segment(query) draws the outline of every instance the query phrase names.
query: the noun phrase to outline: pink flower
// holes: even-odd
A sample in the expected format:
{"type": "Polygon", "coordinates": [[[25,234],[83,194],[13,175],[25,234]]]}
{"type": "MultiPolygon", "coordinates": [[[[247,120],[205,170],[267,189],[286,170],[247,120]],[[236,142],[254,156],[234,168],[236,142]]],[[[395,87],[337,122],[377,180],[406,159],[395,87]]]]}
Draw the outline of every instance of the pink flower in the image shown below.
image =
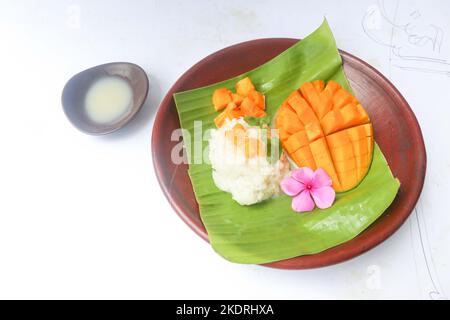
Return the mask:
{"type": "Polygon", "coordinates": [[[291,177],[283,179],[280,185],[283,192],[292,197],[292,207],[295,212],[304,212],[313,210],[316,204],[318,208],[323,209],[331,207],[335,199],[335,190],[331,187],[332,183],[332,180],[324,170],[320,168],[315,171],[308,167],[302,167],[291,172],[291,177]]]}

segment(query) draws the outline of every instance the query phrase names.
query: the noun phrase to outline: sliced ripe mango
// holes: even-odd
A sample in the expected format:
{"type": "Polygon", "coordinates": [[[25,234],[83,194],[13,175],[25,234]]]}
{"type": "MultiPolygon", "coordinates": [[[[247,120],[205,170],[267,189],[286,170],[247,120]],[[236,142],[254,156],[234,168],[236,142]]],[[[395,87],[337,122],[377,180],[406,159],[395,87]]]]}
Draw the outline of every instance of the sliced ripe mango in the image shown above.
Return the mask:
{"type": "Polygon", "coordinates": [[[333,109],[328,112],[321,120],[321,124],[323,128],[324,133],[327,135],[331,134],[340,130],[344,128],[344,121],[341,114],[339,110],[335,110],[333,109]]]}
{"type": "Polygon", "coordinates": [[[287,132],[287,131],[283,129],[279,129],[279,139],[283,142],[287,140],[287,139],[292,135],[287,132]]]}
{"type": "Polygon", "coordinates": [[[341,190],[341,185],[336,173],[333,162],[325,138],[321,138],[311,143],[310,144],[310,148],[316,165],[315,169],[320,168],[324,169],[329,175],[333,181],[333,187],[337,190],[341,190]]]}
{"type": "Polygon", "coordinates": [[[281,116],[283,120],[282,121],[276,128],[279,129],[283,128],[287,133],[292,134],[296,133],[304,128],[303,124],[302,124],[294,111],[287,105],[281,107],[279,112],[277,114],[277,118],[281,116]]]}
{"type": "Polygon", "coordinates": [[[320,114],[321,107],[321,103],[318,92],[317,91],[313,84],[309,82],[306,82],[300,87],[300,91],[302,95],[314,111],[316,115],[320,114]]]}
{"type": "Polygon", "coordinates": [[[366,124],[365,124],[346,129],[346,131],[348,134],[350,140],[352,141],[356,141],[361,139],[364,137],[372,137],[373,135],[372,123],[368,123],[366,124]]]}
{"type": "Polygon", "coordinates": [[[340,84],[336,83],[338,82],[331,80],[329,81],[328,81],[324,89],[324,91],[327,91],[332,94],[330,95],[332,96],[341,88],[340,84]]]}
{"type": "Polygon", "coordinates": [[[356,107],[357,107],[360,119],[359,118],[359,123],[368,123],[370,120],[368,115],[364,108],[360,105],[362,104],[357,104],[356,107]]]}
{"type": "Polygon", "coordinates": [[[307,137],[310,142],[312,142],[323,136],[323,132],[319,122],[312,122],[305,125],[305,130],[307,137]]]}
{"type": "Polygon", "coordinates": [[[332,109],[333,105],[332,96],[332,92],[324,89],[320,94],[319,96],[321,105],[321,107],[317,116],[321,119],[332,109]]]}
{"type": "Polygon", "coordinates": [[[355,157],[352,143],[350,143],[345,145],[334,148],[330,148],[330,151],[334,162],[339,162],[343,161],[350,160],[355,157]]]}
{"type": "Polygon", "coordinates": [[[217,127],[221,127],[225,122],[225,119],[227,119],[227,114],[224,112],[221,113],[215,117],[214,122],[217,127]]]}
{"type": "Polygon", "coordinates": [[[335,164],[340,183],[343,189],[350,189],[354,186],[358,184],[358,180],[356,164],[355,158],[352,158],[352,159],[348,161],[336,162],[335,164]]]}
{"type": "Polygon", "coordinates": [[[316,169],[316,166],[313,154],[311,152],[309,145],[307,145],[298,149],[298,150],[291,154],[292,159],[301,167],[306,166],[311,168],[316,169]]]}
{"type": "Polygon", "coordinates": [[[350,127],[360,124],[360,117],[359,112],[356,106],[357,105],[353,103],[349,103],[340,109],[339,111],[342,117],[343,121],[343,126],[347,128],[350,127]]]}
{"type": "Polygon", "coordinates": [[[316,80],[312,82],[313,85],[317,92],[319,93],[323,91],[325,84],[324,86],[324,81],[322,80],[316,80]]]}
{"type": "Polygon", "coordinates": [[[343,88],[339,88],[335,93],[333,97],[333,108],[338,110],[346,105],[350,103],[358,103],[358,102],[354,96],[353,96],[347,91],[343,88]]]}
{"type": "Polygon", "coordinates": [[[347,91],[334,81],[329,81],[326,85],[318,80],[311,83],[304,83],[299,89],[290,94],[280,108],[275,119],[275,127],[279,129],[283,147],[298,166],[307,166],[313,169],[322,168],[327,171],[333,182],[333,186],[337,192],[345,191],[353,188],[364,178],[370,166],[373,153],[373,129],[366,111],[352,94],[347,91]]]}
{"type": "Polygon", "coordinates": [[[356,163],[356,167],[357,175],[358,180],[361,180],[366,174],[369,168],[372,156],[371,154],[367,154],[365,155],[357,156],[355,159],[356,163]]]}
{"type": "Polygon", "coordinates": [[[367,138],[368,146],[368,152],[371,154],[373,154],[373,150],[374,144],[373,139],[374,141],[373,137],[367,137],[366,140],[367,138]]]}
{"type": "MultiPolygon", "coordinates": [[[[355,175],[356,178],[356,170],[355,172],[356,166],[355,159],[354,157],[350,157],[351,161],[337,161],[334,163],[336,168],[336,172],[339,174],[348,174],[351,170],[355,175]]],[[[341,183],[344,185],[346,185],[341,178],[339,175],[341,183]]]]}
{"type": "Polygon", "coordinates": [[[306,146],[310,143],[309,142],[308,138],[304,130],[301,130],[294,134],[290,135],[287,139],[283,144],[284,147],[290,154],[293,153],[302,147],[306,146]]]}
{"type": "Polygon", "coordinates": [[[288,98],[287,100],[288,104],[295,112],[302,123],[304,125],[307,123],[319,121],[315,114],[314,112],[308,104],[306,100],[302,98],[302,97],[298,91],[294,91],[288,98]]]}
{"type": "Polygon", "coordinates": [[[333,134],[327,136],[327,141],[329,146],[333,146],[333,148],[344,146],[351,143],[351,140],[349,134],[346,132],[348,131],[340,131],[333,134]]]}
{"type": "Polygon", "coordinates": [[[369,154],[369,148],[367,138],[363,138],[363,139],[352,141],[352,144],[355,157],[357,157],[369,154]]]}

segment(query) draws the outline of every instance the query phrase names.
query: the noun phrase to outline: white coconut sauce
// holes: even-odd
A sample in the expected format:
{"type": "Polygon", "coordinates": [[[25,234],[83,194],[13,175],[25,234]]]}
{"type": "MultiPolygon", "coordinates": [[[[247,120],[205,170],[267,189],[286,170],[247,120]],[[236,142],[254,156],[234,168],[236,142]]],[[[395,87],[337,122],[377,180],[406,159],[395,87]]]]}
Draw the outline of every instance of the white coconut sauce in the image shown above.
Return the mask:
{"type": "Polygon", "coordinates": [[[133,97],[132,89],[129,83],[125,80],[116,76],[107,76],[95,81],[87,91],[84,102],[86,114],[92,121],[103,124],[108,123],[112,123],[118,120],[132,107],[133,97]]]}

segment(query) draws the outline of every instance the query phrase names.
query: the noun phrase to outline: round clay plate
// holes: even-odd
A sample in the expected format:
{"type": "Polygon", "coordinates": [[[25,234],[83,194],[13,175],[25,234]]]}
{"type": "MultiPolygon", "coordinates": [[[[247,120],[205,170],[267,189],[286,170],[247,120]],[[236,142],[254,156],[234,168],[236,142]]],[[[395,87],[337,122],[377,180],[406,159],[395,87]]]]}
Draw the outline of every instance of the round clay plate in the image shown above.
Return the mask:
{"type": "MultiPolygon", "coordinates": [[[[395,200],[382,216],[359,236],[347,242],[317,254],[302,256],[266,264],[265,266],[286,269],[302,269],[326,266],[347,260],[372,248],[386,239],[398,229],[410,214],[414,207],[422,190],[426,168],[426,153],[420,128],[414,114],[405,100],[398,91],[387,79],[371,66],[350,54],[340,51],[346,75],[356,96],[368,112],[374,127],[375,139],[386,157],[393,173],[401,181],[401,187],[395,200]]],[[[188,70],[173,86],[167,94],[161,104],[155,120],[152,137],[152,149],[153,161],[157,177],[164,193],[174,209],[184,222],[203,239],[208,241],[208,235],[201,220],[198,207],[187,171],[189,167],[185,164],[177,165],[171,161],[171,149],[179,142],[170,140],[172,131],[180,127],[179,121],[173,97],[174,93],[204,86],[225,80],[248,71],[268,61],[294,44],[297,39],[276,38],[255,40],[238,44],[219,51],[205,58],[188,70]]]]}

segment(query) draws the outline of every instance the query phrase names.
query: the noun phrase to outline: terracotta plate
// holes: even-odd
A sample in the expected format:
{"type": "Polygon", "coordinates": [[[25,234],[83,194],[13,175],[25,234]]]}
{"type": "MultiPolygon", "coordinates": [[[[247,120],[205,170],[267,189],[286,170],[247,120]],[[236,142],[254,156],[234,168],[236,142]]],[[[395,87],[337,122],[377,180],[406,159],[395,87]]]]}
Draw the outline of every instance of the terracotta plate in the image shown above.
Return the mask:
{"type": "MultiPolygon", "coordinates": [[[[356,96],[362,103],[368,112],[374,126],[375,138],[387,159],[394,174],[401,182],[400,190],[395,200],[389,208],[378,220],[362,233],[350,241],[317,254],[298,257],[267,264],[265,266],[287,269],[299,269],[319,267],[334,264],[354,257],[372,248],[386,239],[398,229],[410,214],[414,207],[422,190],[426,168],[426,153],[420,128],[414,114],[405,100],[398,91],[387,79],[371,66],[350,54],[340,51],[345,71],[356,96]]],[[[171,162],[171,149],[177,142],[170,141],[172,131],[180,126],[172,93],[200,87],[231,78],[254,68],[266,62],[291,46],[298,40],[294,39],[276,38],[274,39],[263,39],[246,42],[223,49],[205,58],[188,70],[172,87],[160,105],[155,121],[152,137],[152,149],[153,161],[157,177],[164,193],[176,212],[199,236],[208,242],[208,236],[200,218],[198,207],[187,171],[188,165],[176,165],[171,162]]]]}

